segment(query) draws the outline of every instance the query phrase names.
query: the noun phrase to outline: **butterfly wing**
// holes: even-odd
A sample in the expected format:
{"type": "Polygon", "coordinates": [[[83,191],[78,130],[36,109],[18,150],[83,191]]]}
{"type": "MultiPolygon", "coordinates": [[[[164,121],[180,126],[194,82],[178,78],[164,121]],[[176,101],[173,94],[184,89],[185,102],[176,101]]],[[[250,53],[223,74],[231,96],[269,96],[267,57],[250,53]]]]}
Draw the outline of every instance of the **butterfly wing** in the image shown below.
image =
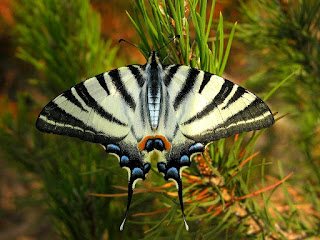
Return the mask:
{"type": "Polygon", "coordinates": [[[237,133],[265,128],[271,126],[274,122],[273,116],[268,106],[259,98],[235,83],[213,74],[192,68],[187,66],[173,65],[169,65],[164,68],[163,83],[167,92],[167,108],[165,116],[171,120],[166,123],[165,130],[165,134],[170,139],[172,146],[171,150],[165,154],[166,162],[158,162],[158,170],[163,173],[166,180],[170,179],[176,182],[182,212],[186,227],[188,229],[183,210],[181,173],[184,168],[190,166],[191,160],[193,154],[203,152],[206,144],[216,140],[230,136],[237,133]]]}
{"type": "Polygon", "coordinates": [[[98,75],[78,84],[55,98],[42,110],[37,120],[36,126],[40,131],[74,137],[87,141],[99,143],[111,143],[118,142],[127,136],[133,123],[133,119],[136,103],[140,90],[143,85],[145,80],[141,74],[138,79],[129,68],[135,68],[138,72],[141,66],[130,66],[117,69],[98,75]]]}
{"type": "Polygon", "coordinates": [[[273,116],[268,106],[259,98],[242,87],[230,81],[216,75],[186,66],[169,65],[167,69],[175,69],[175,72],[167,83],[167,90],[172,100],[176,118],[179,128],[183,134],[187,138],[204,144],[242,132],[261,129],[271,126],[274,122],[273,116]]]}
{"type": "MultiPolygon", "coordinates": [[[[128,189],[128,200],[126,216],[128,212],[134,187],[137,180],[144,179],[146,174],[150,168],[150,164],[145,162],[143,154],[138,147],[138,143],[141,139],[144,133],[140,122],[144,122],[142,111],[137,105],[141,106],[141,95],[145,90],[145,79],[143,66],[137,65],[131,65],[109,71],[86,80],[71,88],[54,99],[42,110],[36,122],[36,126],[40,131],[74,137],[87,141],[102,144],[107,152],[116,156],[119,160],[120,166],[126,169],[129,174],[128,189]]],[[[120,228],[122,228],[126,218],[125,218],[120,228]]]]}

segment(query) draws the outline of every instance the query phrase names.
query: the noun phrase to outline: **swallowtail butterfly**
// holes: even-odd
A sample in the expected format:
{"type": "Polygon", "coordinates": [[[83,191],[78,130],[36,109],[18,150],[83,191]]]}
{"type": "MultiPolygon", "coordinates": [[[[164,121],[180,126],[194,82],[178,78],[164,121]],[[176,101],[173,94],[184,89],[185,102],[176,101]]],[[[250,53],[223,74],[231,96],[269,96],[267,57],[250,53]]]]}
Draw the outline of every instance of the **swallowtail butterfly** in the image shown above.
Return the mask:
{"type": "Polygon", "coordinates": [[[130,65],[109,71],[88,79],[72,87],[48,103],[41,112],[35,125],[40,131],[73,137],[102,145],[107,153],[115,155],[118,159],[121,167],[126,169],[129,173],[127,206],[125,216],[120,228],[122,230],[127,217],[135,185],[138,180],[145,180],[146,176],[150,169],[150,158],[156,153],[159,160],[157,164],[158,171],[163,174],[165,180],[173,180],[176,184],[183,218],[187,231],[188,227],[186,222],[183,208],[182,187],[181,175],[184,168],[189,167],[194,154],[203,152],[206,145],[213,141],[243,132],[261,129],[271,126],[274,122],[273,116],[268,106],[259,98],[242,87],[216,75],[184,65],[163,65],[159,59],[157,52],[152,51],[149,56],[146,65],[130,65]]]}

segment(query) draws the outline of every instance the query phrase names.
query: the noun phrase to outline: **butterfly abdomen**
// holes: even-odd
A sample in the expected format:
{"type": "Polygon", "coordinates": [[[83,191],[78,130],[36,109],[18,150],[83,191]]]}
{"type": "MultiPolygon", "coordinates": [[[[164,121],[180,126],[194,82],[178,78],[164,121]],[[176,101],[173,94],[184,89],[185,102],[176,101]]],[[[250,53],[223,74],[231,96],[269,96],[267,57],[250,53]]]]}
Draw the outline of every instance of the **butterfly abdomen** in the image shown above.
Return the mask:
{"type": "Polygon", "coordinates": [[[160,111],[161,95],[161,87],[160,83],[158,86],[153,86],[153,84],[151,84],[148,86],[147,93],[148,97],[147,98],[148,114],[149,112],[150,121],[152,130],[156,130],[158,128],[160,111]]]}
{"type": "Polygon", "coordinates": [[[157,57],[155,52],[150,53],[152,54],[146,66],[147,76],[147,104],[148,112],[151,128],[154,131],[158,128],[161,108],[162,92],[162,87],[161,83],[162,83],[161,79],[162,65],[159,61],[158,57],[157,57]]]}

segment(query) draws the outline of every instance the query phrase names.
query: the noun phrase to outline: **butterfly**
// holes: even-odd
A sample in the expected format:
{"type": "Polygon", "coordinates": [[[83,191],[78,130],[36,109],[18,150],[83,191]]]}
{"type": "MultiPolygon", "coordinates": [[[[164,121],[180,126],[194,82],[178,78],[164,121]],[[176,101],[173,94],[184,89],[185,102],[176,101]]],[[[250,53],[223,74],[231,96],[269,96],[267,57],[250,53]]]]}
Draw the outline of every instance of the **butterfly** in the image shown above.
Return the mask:
{"type": "Polygon", "coordinates": [[[134,189],[137,181],[144,180],[151,167],[150,162],[155,153],[158,158],[157,167],[159,172],[163,175],[165,180],[173,180],[176,184],[182,214],[186,229],[189,229],[185,218],[182,191],[182,171],[190,166],[193,155],[204,152],[205,147],[213,141],[243,132],[262,129],[271,126],[274,122],[273,116],[268,106],[258,97],[237,84],[216,75],[184,65],[171,64],[167,65],[162,64],[156,51],[151,51],[145,65],[129,65],[100,74],[86,80],[72,87],[55,98],[44,107],[37,119],[36,126],[40,131],[74,137],[90,142],[101,144],[107,153],[115,155],[119,161],[121,168],[128,170],[128,195],[126,211],[119,230],[123,230],[124,224],[127,218],[134,189]]]}

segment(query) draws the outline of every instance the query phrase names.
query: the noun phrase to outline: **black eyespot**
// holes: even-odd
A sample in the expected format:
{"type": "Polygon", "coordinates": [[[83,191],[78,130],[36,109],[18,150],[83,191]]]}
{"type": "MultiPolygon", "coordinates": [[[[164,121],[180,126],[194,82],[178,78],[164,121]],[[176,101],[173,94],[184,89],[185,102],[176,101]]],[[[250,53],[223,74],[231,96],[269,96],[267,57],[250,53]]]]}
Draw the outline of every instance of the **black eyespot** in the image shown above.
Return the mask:
{"type": "Polygon", "coordinates": [[[129,164],[129,158],[126,156],[122,156],[120,160],[120,167],[128,166],[129,164]]]}
{"type": "Polygon", "coordinates": [[[166,164],[163,162],[158,162],[157,165],[158,170],[160,173],[164,173],[165,175],[166,169],[166,164]]]}
{"type": "Polygon", "coordinates": [[[160,139],[155,139],[154,142],[154,148],[160,151],[163,151],[165,147],[164,148],[164,144],[162,140],[160,139]]]}
{"type": "Polygon", "coordinates": [[[106,150],[105,151],[109,153],[113,153],[119,155],[121,151],[120,152],[120,147],[114,144],[109,144],[106,146],[106,150]]]}
{"type": "Polygon", "coordinates": [[[145,163],[144,166],[144,171],[143,169],[144,173],[145,174],[146,174],[150,171],[151,167],[152,166],[148,163],[145,163]]]}
{"type": "Polygon", "coordinates": [[[197,143],[193,145],[189,148],[189,154],[191,155],[195,153],[200,153],[204,152],[204,148],[203,144],[199,143],[197,143]]]}
{"type": "Polygon", "coordinates": [[[154,143],[153,139],[149,139],[149,141],[148,139],[145,145],[145,150],[149,152],[153,150],[154,148],[154,143]]]}
{"type": "Polygon", "coordinates": [[[138,168],[134,168],[131,173],[132,179],[136,179],[140,178],[144,180],[145,179],[145,175],[142,170],[143,169],[138,168]]]}
{"type": "Polygon", "coordinates": [[[169,168],[165,177],[167,179],[171,178],[175,180],[179,179],[179,172],[177,168],[173,167],[169,168]]]}
{"type": "Polygon", "coordinates": [[[187,155],[183,155],[180,159],[180,166],[190,166],[190,159],[187,155]]]}

